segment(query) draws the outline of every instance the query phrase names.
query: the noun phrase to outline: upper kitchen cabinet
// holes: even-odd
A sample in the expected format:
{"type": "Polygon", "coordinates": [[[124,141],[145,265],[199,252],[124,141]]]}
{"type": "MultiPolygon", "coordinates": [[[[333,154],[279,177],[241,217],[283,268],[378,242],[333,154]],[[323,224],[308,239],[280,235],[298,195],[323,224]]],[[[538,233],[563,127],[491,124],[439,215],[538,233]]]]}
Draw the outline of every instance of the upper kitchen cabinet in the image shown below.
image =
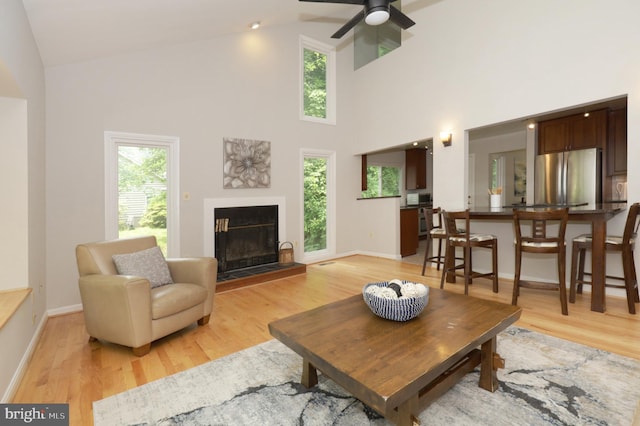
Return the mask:
{"type": "Polygon", "coordinates": [[[608,111],[608,123],[607,158],[607,176],[626,175],[627,171],[627,112],[626,108],[621,108],[608,111]]]}
{"type": "Polygon", "coordinates": [[[405,150],[405,179],[406,189],[409,190],[423,189],[427,188],[427,172],[426,159],[427,151],[423,148],[414,148],[405,150]]]}
{"type": "Polygon", "coordinates": [[[576,114],[560,118],[543,121],[539,122],[538,147],[538,153],[542,154],[572,150],[592,148],[605,148],[607,137],[607,125],[608,113],[607,109],[599,109],[601,110],[592,111],[588,114],[576,114]]]}

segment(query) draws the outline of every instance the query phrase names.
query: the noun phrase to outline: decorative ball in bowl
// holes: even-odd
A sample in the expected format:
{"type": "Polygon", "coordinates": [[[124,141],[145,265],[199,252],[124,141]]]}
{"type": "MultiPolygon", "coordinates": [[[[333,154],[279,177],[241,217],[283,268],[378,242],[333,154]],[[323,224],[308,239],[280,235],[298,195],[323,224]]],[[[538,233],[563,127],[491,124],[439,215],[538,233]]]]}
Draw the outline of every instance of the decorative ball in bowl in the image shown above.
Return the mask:
{"type": "Polygon", "coordinates": [[[363,298],[373,313],[383,318],[396,321],[407,321],[414,318],[420,314],[428,303],[429,295],[429,287],[422,284],[398,280],[395,279],[390,281],[370,283],[363,286],[363,298]]]}

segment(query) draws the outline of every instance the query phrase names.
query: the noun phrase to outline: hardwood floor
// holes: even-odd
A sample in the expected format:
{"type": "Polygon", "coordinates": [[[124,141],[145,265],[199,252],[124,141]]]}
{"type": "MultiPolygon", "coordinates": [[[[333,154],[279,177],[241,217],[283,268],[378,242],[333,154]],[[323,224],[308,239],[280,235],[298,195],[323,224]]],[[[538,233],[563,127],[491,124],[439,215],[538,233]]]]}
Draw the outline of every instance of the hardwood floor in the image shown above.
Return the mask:
{"type": "MultiPolygon", "coordinates": [[[[208,325],[201,327],[193,326],[153,343],[150,354],[140,358],[133,356],[130,349],[103,342],[88,343],[82,313],[49,318],[13,402],[68,402],[70,406],[70,424],[75,425],[92,425],[92,402],[221,357],[271,339],[266,325],[273,320],[360,293],[365,283],[397,278],[419,282],[438,288],[440,276],[434,268],[427,268],[427,277],[420,276],[421,265],[365,256],[353,256],[307,266],[307,273],[253,286],[217,294],[211,319],[208,325]]],[[[589,311],[589,294],[579,295],[577,302],[569,305],[569,316],[561,316],[558,294],[550,291],[523,289],[518,301],[524,312],[516,325],[630,357],[640,359],[640,315],[628,315],[625,299],[608,296],[606,314],[589,311]]],[[[490,280],[476,279],[470,288],[469,295],[510,303],[512,286],[511,281],[501,280],[499,294],[492,293],[490,280]]],[[[445,290],[463,293],[464,284],[445,284],[445,290]]]]}

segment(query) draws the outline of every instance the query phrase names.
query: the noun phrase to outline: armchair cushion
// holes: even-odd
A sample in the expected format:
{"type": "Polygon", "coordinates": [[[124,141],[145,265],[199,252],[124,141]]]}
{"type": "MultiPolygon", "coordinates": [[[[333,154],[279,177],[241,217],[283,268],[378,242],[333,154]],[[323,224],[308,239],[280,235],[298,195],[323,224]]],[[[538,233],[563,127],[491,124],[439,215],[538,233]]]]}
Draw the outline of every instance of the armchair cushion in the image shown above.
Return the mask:
{"type": "Polygon", "coordinates": [[[131,253],[123,254],[114,254],[112,257],[119,275],[127,275],[136,276],[148,279],[152,288],[174,283],[165,259],[160,248],[157,246],[151,248],[131,253]]]}
{"type": "Polygon", "coordinates": [[[208,295],[207,289],[197,284],[183,283],[178,283],[171,285],[158,287],[151,290],[151,312],[153,320],[163,318],[188,309],[199,304],[204,303],[208,295]]]}

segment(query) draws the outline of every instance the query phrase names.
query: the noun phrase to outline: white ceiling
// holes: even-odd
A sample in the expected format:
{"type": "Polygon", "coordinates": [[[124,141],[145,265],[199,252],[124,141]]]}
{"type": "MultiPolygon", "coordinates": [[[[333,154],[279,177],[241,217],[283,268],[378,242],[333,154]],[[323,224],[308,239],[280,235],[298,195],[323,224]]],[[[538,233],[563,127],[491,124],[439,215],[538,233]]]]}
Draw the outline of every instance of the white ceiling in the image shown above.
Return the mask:
{"type": "Polygon", "coordinates": [[[336,30],[361,10],[362,6],[353,5],[310,2],[301,2],[297,0],[22,0],[45,67],[77,62],[168,45],[210,39],[230,34],[249,31],[250,22],[261,21],[263,28],[301,21],[318,21],[335,23],[336,30]]]}

